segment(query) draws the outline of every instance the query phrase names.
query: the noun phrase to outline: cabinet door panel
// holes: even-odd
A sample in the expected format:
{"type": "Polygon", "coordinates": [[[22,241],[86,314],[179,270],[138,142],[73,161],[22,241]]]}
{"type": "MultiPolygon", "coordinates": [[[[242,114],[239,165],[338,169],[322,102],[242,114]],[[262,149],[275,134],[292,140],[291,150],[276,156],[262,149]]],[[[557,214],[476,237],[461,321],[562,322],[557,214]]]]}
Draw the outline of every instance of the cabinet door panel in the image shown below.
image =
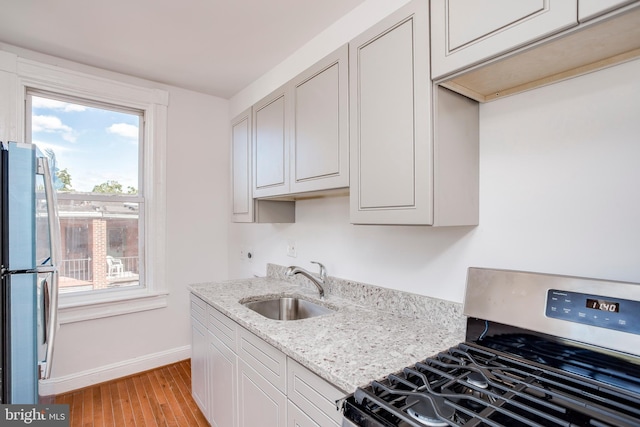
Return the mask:
{"type": "Polygon", "coordinates": [[[365,208],[372,208],[402,206],[414,205],[415,184],[413,167],[407,167],[414,164],[414,145],[413,122],[407,119],[413,117],[413,63],[412,22],[408,21],[373,42],[362,47],[359,52],[360,84],[360,174],[360,207],[365,208]]]}
{"type": "Polygon", "coordinates": [[[432,215],[431,202],[431,186],[432,167],[430,125],[431,82],[429,78],[428,25],[427,3],[415,0],[350,42],[351,170],[351,222],[357,223],[400,224],[430,224],[432,215]]]}
{"type": "Polygon", "coordinates": [[[288,137],[288,130],[286,120],[286,101],[284,92],[279,92],[276,97],[265,101],[262,105],[257,105],[254,109],[254,122],[255,178],[254,197],[285,194],[289,191],[287,178],[289,170],[288,137]]]}
{"type": "Polygon", "coordinates": [[[506,0],[444,0],[431,2],[431,16],[432,78],[436,79],[453,72],[470,66],[543,38],[577,24],[577,0],[520,0],[516,1],[506,0]]]}
{"type": "Polygon", "coordinates": [[[282,427],[286,424],[287,398],[268,381],[254,370],[240,358],[239,361],[238,379],[239,417],[239,427],[253,427],[257,426],[266,427],[282,427]]]}
{"type": "Polygon", "coordinates": [[[348,166],[348,49],[346,44],[299,75],[292,82],[292,101],[294,105],[292,142],[293,168],[293,175],[291,184],[293,193],[345,187],[349,185],[348,166]]]}
{"type": "Polygon", "coordinates": [[[336,89],[338,78],[338,65],[335,64],[312,79],[296,87],[295,95],[296,139],[295,177],[297,181],[327,175],[339,173],[339,154],[336,145],[326,144],[326,141],[336,140],[337,135],[335,131],[338,127],[338,93],[336,89]]]}
{"type": "Polygon", "coordinates": [[[480,2],[476,0],[448,0],[449,39],[448,50],[452,51],[481,38],[489,35],[525,19],[535,14],[545,12],[545,0],[519,0],[515,2],[511,0],[492,0],[489,5],[485,2],[480,2]],[[493,13],[485,13],[489,6],[493,13]]]}
{"type": "Polygon", "coordinates": [[[231,155],[232,173],[232,218],[234,222],[253,222],[253,206],[251,172],[251,111],[249,109],[235,119],[232,123],[231,133],[232,139],[231,155]]]}
{"type": "Polygon", "coordinates": [[[236,355],[218,339],[214,335],[210,335],[209,353],[210,367],[210,421],[213,427],[233,427],[237,425],[236,418],[236,382],[237,359],[236,355]]]}
{"type": "Polygon", "coordinates": [[[638,0],[579,0],[578,7],[578,17],[580,22],[583,22],[628,4],[638,0]]]}
{"type": "Polygon", "coordinates": [[[208,354],[207,343],[208,339],[206,329],[193,315],[191,318],[192,332],[191,377],[192,375],[192,395],[195,401],[206,418],[209,419],[209,399],[207,389],[208,368],[207,363],[208,354]]]}

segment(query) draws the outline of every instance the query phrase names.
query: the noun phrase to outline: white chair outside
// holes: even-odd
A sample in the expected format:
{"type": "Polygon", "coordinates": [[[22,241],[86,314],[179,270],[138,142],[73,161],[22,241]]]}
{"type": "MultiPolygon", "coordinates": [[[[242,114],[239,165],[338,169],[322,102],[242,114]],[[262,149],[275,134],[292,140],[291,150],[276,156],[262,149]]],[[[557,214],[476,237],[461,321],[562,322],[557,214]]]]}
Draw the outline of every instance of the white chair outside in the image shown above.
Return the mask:
{"type": "Polygon", "coordinates": [[[107,256],[106,258],[108,266],[108,277],[118,277],[122,275],[123,271],[123,265],[122,260],[118,259],[115,258],[111,256],[107,256]]]}

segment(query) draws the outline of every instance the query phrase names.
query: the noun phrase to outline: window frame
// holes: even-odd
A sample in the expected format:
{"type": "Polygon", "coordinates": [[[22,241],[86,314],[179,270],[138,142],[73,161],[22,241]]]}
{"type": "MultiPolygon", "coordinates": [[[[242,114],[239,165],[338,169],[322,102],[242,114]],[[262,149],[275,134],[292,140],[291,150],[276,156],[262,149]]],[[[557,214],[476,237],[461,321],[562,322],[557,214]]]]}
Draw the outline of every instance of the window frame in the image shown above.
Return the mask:
{"type": "Polygon", "coordinates": [[[142,136],[142,175],[139,187],[143,189],[144,208],[143,231],[143,254],[145,274],[145,287],[139,287],[111,289],[107,292],[85,292],[60,294],[58,319],[61,324],[167,307],[168,288],[165,277],[166,209],[166,156],[168,92],[160,89],[148,88],[29,60],[17,58],[17,70],[18,129],[22,131],[22,140],[27,140],[27,113],[27,94],[29,90],[39,91],[143,111],[142,136]]]}

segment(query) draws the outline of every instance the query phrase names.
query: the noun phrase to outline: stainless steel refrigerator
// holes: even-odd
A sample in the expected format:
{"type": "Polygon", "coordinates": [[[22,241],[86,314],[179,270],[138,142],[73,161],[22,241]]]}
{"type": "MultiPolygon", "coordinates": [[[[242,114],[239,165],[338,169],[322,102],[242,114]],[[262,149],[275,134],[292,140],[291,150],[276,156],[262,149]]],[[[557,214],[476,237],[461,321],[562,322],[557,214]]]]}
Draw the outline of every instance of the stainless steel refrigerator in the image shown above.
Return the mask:
{"type": "Polygon", "coordinates": [[[57,326],[58,284],[58,267],[60,260],[60,230],[55,191],[49,159],[32,144],[10,142],[0,144],[0,211],[1,215],[0,234],[1,291],[0,296],[0,363],[1,373],[0,378],[1,404],[38,404],[38,380],[50,377],[54,343],[57,326]]]}

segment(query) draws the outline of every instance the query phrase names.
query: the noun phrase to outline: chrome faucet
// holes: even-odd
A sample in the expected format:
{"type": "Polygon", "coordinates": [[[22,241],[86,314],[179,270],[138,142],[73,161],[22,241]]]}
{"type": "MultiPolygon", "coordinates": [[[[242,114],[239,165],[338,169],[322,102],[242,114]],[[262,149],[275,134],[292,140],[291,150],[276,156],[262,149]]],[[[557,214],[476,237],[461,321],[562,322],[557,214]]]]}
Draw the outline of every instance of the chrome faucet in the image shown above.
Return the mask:
{"type": "Polygon", "coordinates": [[[285,273],[286,276],[291,277],[297,274],[301,274],[309,279],[317,287],[321,299],[324,299],[324,289],[322,285],[324,285],[326,281],[326,269],[324,265],[319,262],[312,261],[310,262],[319,265],[320,270],[318,276],[302,268],[296,266],[292,266],[288,267],[285,273]]]}

